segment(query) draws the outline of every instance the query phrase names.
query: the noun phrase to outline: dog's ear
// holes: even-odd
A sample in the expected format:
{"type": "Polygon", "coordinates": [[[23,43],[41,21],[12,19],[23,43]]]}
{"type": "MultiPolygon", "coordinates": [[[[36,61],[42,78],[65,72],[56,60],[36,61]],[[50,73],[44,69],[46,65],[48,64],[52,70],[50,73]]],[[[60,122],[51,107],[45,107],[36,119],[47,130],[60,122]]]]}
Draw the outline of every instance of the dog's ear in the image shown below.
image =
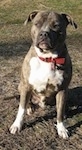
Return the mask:
{"type": "Polygon", "coordinates": [[[66,22],[66,25],[70,24],[75,27],[75,30],[77,28],[77,24],[76,24],[71,16],[67,14],[62,14],[62,15],[66,22]]]}
{"type": "Polygon", "coordinates": [[[36,15],[37,15],[38,11],[32,11],[34,12],[30,13],[26,20],[25,19],[24,25],[28,24],[27,23],[32,21],[36,15]]]}

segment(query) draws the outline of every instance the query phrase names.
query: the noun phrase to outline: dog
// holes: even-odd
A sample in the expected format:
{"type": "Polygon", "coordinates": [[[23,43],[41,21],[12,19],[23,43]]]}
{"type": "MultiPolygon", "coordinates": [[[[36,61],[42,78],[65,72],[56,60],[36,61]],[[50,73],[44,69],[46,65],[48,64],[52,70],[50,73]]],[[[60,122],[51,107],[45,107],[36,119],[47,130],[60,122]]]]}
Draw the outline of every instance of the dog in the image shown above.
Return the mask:
{"type": "Polygon", "coordinates": [[[28,115],[31,115],[33,111],[33,107],[32,104],[37,105],[44,109],[45,107],[46,102],[47,98],[49,98],[53,95],[54,95],[56,99],[57,119],[57,130],[59,137],[63,137],[61,138],[66,139],[70,136],[68,136],[68,131],[65,127],[64,122],[64,114],[66,102],[68,91],[68,86],[71,80],[72,74],[72,65],[70,57],[65,43],[66,35],[66,29],[69,24],[77,28],[77,25],[69,15],[65,14],[60,14],[53,11],[35,11],[31,13],[30,13],[28,17],[25,22],[25,26],[28,22],[32,22],[31,35],[33,43],[24,60],[22,67],[21,78],[20,83],[18,89],[19,89],[20,97],[20,102],[18,112],[16,118],[14,122],[10,128],[10,134],[15,134],[18,130],[18,132],[22,129],[24,114],[27,106],[27,111],[28,115]]]}

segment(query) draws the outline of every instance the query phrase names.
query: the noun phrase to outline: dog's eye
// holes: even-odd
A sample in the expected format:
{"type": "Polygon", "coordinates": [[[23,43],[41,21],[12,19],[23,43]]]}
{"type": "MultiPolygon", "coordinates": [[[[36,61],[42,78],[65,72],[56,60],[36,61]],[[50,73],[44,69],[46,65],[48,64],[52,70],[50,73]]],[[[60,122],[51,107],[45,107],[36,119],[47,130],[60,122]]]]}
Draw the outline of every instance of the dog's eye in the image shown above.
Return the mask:
{"type": "Polygon", "coordinates": [[[40,27],[41,25],[41,23],[40,22],[36,22],[35,25],[35,26],[40,27]]]}
{"type": "Polygon", "coordinates": [[[52,23],[52,27],[55,31],[55,29],[58,30],[59,30],[60,27],[58,23],[56,24],[57,23],[52,23]]]}
{"type": "Polygon", "coordinates": [[[54,24],[53,27],[55,29],[59,29],[59,25],[58,24],[54,24]]]}

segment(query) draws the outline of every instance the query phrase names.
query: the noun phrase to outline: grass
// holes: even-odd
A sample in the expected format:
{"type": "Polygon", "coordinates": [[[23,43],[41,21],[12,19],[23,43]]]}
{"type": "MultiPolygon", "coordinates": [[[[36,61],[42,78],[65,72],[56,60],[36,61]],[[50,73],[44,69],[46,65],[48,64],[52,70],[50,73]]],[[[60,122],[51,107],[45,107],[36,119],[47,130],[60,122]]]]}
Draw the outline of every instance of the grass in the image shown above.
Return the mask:
{"type": "MultiPolygon", "coordinates": [[[[22,1],[16,0],[1,0],[0,3],[0,40],[4,42],[5,40],[8,41],[16,39],[17,40],[16,38],[24,37],[28,36],[28,32],[26,32],[26,29],[23,25],[24,22],[28,15],[31,11],[36,10],[52,9],[56,11],[61,13],[62,12],[66,13],[72,16],[73,16],[74,20],[76,21],[78,25],[78,29],[73,35],[76,33],[80,35],[80,34],[82,30],[82,25],[81,27],[82,21],[82,17],[81,13],[82,7],[82,1],[80,0],[79,1],[75,0],[62,0],[64,1],[58,0],[50,0],[52,1],[47,0],[43,1],[44,0],[37,0],[39,1],[33,0],[26,0],[22,1]]],[[[29,25],[27,28],[28,29],[29,29],[29,25]]],[[[72,31],[71,29],[70,34],[72,31]]]]}
{"type": "Polygon", "coordinates": [[[18,0],[0,0],[0,94],[0,132],[0,149],[3,150],[17,149],[22,150],[32,150],[30,149],[37,150],[55,150],[55,149],[59,150],[63,149],[70,150],[74,149],[75,150],[79,149],[80,150],[82,149],[82,124],[81,126],[82,120],[82,12],[82,0],[25,0],[22,1],[18,0]],[[25,123],[24,128],[21,133],[15,136],[11,135],[8,131],[8,129],[15,118],[18,107],[18,103],[16,99],[2,100],[6,97],[11,96],[18,94],[17,88],[20,78],[20,69],[24,58],[26,53],[29,48],[31,39],[30,34],[30,30],[31,24],[24,26],[23,24],[29,13],[35,10],[54,10],[57,12],[63,12],[68,14],[72,16],[77,24],[79,28],[76,30],[69,26],[67,32],[68,35],[66,40],[68,49],[71,56],[73,67],[73,77],[70,85],[69,96],[69,103],[70,109],[68,109],[68,116],[67,123],[68,121],[69,130],[71,130],[71,137],[66,141],[59,139],[56,133],[53,123],[55,120],[55,112],[50,113],[51,109],[45,111],[49,112],[45,116],[43,111],[37,113],[36,117],[34,116],[30,119],[25,116],[25,123]],[[31,121],[30,126],[27,122],[31,121]],[[38,120],[36,119],[38,116],[38,120]]]}
{"type": "Polygon", "coordinates": [[[45,9],[55,9],[53,10],[63,12],[70,13],[70,15],[73,15],[75,19],[77,19],[78,22],[79,18],[82,24],[81,18],[81,14],[80,16],[81,13],[82,7],[82,1],[80,0],[79,1],[75,0],[50,0],[52,1],[47,0],[43,1],[44,0],[37,0],[39,1],[33,0],[27,0],[29,1],[25,0],[23,1],[15,0],[17,1],[13,0],[4,0],[0,2],[0,14],[1,22],[4,23],[14,23],[12,24],[18,23],[16,24],[23,22],[25,18],[23,17],[27,17],[28,13],[36,9],[38,10],[45,9]]]}

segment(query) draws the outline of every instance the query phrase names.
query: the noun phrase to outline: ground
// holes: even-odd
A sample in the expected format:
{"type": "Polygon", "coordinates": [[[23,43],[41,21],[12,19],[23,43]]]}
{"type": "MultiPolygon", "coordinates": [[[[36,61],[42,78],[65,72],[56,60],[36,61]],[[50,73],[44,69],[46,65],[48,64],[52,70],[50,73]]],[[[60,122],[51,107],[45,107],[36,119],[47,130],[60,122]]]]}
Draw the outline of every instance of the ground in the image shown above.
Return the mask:
{"type": "Polygon", "coordinates": [[[82,150],[82,12],[81,14],[82,8],[82,1],[72,0],[60,1],[54,0],[48,1],[50,0],[45,0],[45,2],[40,0],[25,0],[21,1],[17,0],[1,0],[0,3],[0,150],[74,150],[82,150]],[[56,117],[55,106],[48,106],[44,111],[39,109],[35,114],[30,117],[25,115],[23,128],[21,132],[15,135],[11,135],[9,132],[9,128],[14,120],[16,116],[18,108],[19,102],[18,92],[17,88],[20,80],[20,72],[22,63],[25,56],[31,44],[30,29],[31,24],[29,24],[25,27],[23,24],[29,13],[36,9],[42,10],[45,9],[52,9],[58,12],[63,12],[72,15],[75,21],[79,25],[77,30],[73,29],[73,27],[69,26],[67,32],[67,37],[66,41],[69,52],[72,60],[73,68],[73,75],[71,83],[69,87],[68,104],[66,109],[65,118],[65,124],[69,131],[69,137],[66,141],[58,137],[56,129],[56,117]]]}

